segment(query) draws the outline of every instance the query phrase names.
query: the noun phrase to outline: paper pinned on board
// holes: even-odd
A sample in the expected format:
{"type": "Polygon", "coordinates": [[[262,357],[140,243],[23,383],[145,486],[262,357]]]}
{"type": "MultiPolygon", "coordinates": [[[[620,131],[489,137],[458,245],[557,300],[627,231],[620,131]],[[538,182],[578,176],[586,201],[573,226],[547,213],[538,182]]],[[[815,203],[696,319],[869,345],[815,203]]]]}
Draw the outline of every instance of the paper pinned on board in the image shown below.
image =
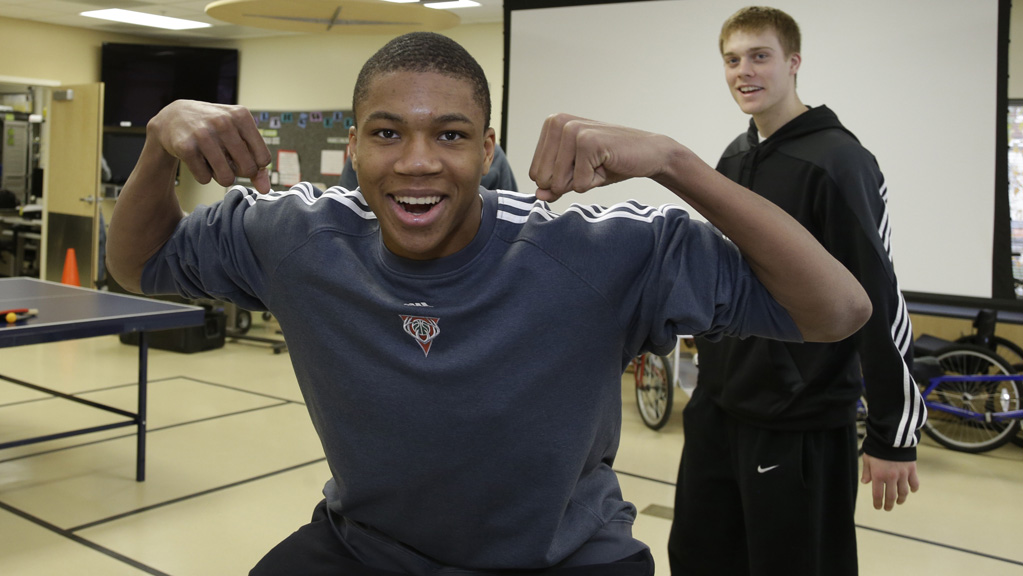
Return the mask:
{"type": "Polygon", "coordinates": [[[277,156],[277,170],[279,173],[279,179],[281,184],[287,186],[292,186],[301,182],[301,171],[298,152],[293,150],[279,150],[277,156]]]}
{"type": "Polygon", "coordinates": [[[331,175],[340,176],[346,161],[346,150],[321,150],[321,166],[320,173],[324,175],[331,175]]]}

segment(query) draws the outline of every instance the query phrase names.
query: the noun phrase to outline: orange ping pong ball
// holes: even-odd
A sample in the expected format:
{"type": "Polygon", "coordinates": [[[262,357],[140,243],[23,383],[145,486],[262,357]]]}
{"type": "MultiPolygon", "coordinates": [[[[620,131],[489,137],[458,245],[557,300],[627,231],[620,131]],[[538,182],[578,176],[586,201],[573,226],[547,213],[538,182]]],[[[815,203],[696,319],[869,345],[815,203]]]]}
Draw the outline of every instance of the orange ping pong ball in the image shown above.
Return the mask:
{"type": "Polygon", "coordinates": [[[6,316],[6,321],[9,323],[15,323],[17,320],[17,314],[13,312],[9,312],[6,316]]]}

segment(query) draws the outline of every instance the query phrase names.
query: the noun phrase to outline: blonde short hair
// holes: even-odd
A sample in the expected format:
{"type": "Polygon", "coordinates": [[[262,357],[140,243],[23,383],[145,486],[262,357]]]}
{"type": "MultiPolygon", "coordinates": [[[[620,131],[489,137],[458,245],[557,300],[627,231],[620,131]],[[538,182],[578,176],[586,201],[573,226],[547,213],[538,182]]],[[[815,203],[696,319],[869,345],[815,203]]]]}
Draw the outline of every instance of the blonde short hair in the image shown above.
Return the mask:
{"type": "Polygon", "coordinates": [[[719,38],[719,51],[723,54],[723,46],[728,37],[738,31],[758,33],[771,28],[777,34],[780,44],[786,56],[801,51],[801,35],[798,25],[793,18],[786,13],[776,8],[757,6],[750,6],[741,9],[728,18],[724,23],[719,38]]]}

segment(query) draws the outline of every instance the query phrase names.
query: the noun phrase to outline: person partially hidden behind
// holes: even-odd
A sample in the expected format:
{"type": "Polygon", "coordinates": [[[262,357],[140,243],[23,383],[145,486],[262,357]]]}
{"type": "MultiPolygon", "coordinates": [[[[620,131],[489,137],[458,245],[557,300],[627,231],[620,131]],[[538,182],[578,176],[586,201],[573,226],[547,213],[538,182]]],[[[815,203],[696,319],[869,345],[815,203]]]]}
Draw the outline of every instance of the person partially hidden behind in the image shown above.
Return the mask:
{"type": "Polygon", "coordinates": [[[495,145],[487,80],[477,62],[457,43],[436,33],[413,33],[395,38],[367,61],[359,75],[352,100],[356,122],[348,135],[360,189],[316,189],[307,183],[270,193],[267,149],[247,109],[185,100],[171,103],[148,123],[145,149],[118,200],[109,229],[108,269],[124,287],[149,294],[172,293],[231,301],[250,310],[268,309],[279,320],[306,404],[332,472],[311,521],[266,554],[250,573],[265,574],[514,574],[651,576],[654,569],[648,547],[631,536],[637,509],[623,498],[613,466],[620,435],[622,372],[642,350],[668,351],[679,333],[772,337],[793,340],[840,340],[857,330],[870,315],[870,303],[857,281],[796,222],[768,202],[726,179],[669,137],[557,113],[546,119],[529,173],[536,195],[483,189],[479,182],[492,163],[495,145]],[[556,215],[546,202],[634,177],[651,178],[699,210],[735,243],[676,207],[648,208],[629,202],[608,208],[577,206],[556,215]],[[179,159],[201,181],[231,185],[237,175],[251,179],[255,188],[231,187],[222,201],[183,216],[173,190],[179,159]]]}
{"type": "Polygon", "coordinates": [[[857,489],[857,456],[856,405],[865,386],[869,416],[862,460],[862,482],[870,484],[874,508],[890,510],[919,488],[915,450],[927,412],[912,376],[912,329],[890,254],[891,225],[886,208],[887,187],[875,159],[825,106],[811,108],[802,104],[796,92],[796,76],[801,63],[799,27],[789,15],[775,8],[749,7],[738,11],[724,23],[719,40],[729,90],[743,112],[751,115],[749,130],[734,140],[721,157],[717,170],[789,212],[853,273],[871,298],[873,313],[867,324],[851,338],[828,344],[785,343],[761,338],[698,338],[699,371],[697,387],[683,413],[685,440],[677,482],[674,518],[668,548],[672,574],[679,576],[844,576],[859,572],[854,518],[857,489]]]}

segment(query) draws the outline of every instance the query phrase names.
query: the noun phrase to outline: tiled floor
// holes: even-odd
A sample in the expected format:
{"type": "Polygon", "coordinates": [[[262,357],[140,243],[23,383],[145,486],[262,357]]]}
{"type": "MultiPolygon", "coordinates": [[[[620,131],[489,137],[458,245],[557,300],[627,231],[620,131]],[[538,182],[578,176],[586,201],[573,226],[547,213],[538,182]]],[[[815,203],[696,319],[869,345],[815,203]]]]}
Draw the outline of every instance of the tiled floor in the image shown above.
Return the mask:
{"type": "MultiPolygon", "coordinates": [[[[328,472],[292,373],[288,353],[274,354],[266,345],[231,341],[222,349],[189,355],[151,350],[147,481],[135,483],[135,442],[131,427],[0,451],[0,572],[3,576],[168,574],[172,576],[245,574],[264,552],[308,519],[328,472]]],[[[926,439],[918,454],[922,489],[891,514],[872,510],[867,492],[861,493],[858,515],[861,575],[1023,575],[1023,448],[1010,446],[982,455],[961,454],[939,447],[926,439]]],[[[623,378],[624,419],[622,443],[616,466],[626,496],[642,511],[634,529],[637,537],[649,543],[658,561],[658,576],[668,575],[665,551],[677,464],[683,441],[680,412],[686,397],[680,393],[671,422],[658,433],[643,427],[635,406],[631,374],[623,378]]],[[[115,336],[0,350],[0,373],[131,410],[135,409],[136,348],[121,344],[115,336]]],[[[111,415],[0,381],[0,442],[117,420],[111,415]]]]}

